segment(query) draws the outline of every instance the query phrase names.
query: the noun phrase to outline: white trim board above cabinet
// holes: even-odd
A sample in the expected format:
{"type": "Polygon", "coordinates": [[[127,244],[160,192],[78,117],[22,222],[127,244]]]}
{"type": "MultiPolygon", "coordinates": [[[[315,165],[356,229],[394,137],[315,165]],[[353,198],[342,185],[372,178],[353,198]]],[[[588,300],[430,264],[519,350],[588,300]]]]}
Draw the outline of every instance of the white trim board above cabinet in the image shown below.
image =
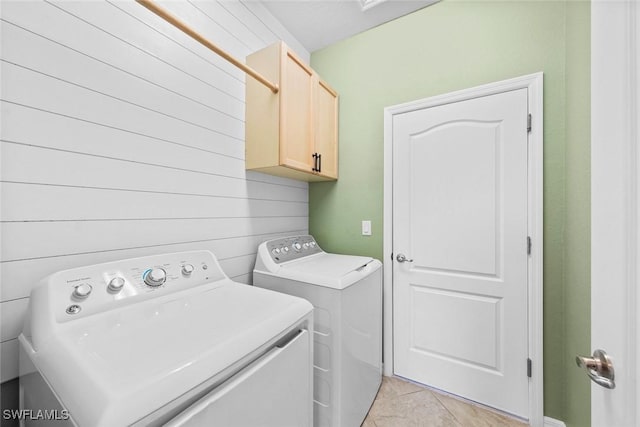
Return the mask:
{"type": "Polygon", "coordinates": [[[248,78],[246,91],[246,169],[306,181],[323,181],[336,180],[338,175],[338,94],[290,49],[282,42],[278,42],[247,57],[247,64],[279,85],[279,92],[275,94],[258,82],[248,78]]]}

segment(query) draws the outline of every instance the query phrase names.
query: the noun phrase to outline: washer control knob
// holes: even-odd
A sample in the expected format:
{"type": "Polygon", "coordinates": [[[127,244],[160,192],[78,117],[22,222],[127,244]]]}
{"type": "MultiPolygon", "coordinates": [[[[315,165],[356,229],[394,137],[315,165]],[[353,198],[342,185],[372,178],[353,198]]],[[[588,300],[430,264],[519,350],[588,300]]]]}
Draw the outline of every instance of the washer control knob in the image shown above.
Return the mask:
{"type": "Polygon", "coordinates": [[[108,286],[108,291],[116,293],[121,291],[125,283],[125,282],[124,278],[120,277],[115,277],[109,281],[108,286]]]}
{"type": "Polygon", "coordinates": [[[190,277],[194,270],[194,266],[191,264],[184,264],[182,267],[181,271],[183,276],[188,277],[190,277]]]}
{"type": "Polygon", "coordinates": [[[149,286],[153,287],[157,287],[165,283],[166,279],[166,271],[161,268],[152,268],[154,269],[147,270],[144,275],[144,282],[149,286]]]}
{"type": "Polygon", "coordinates": [[[287,247],[285,246],[282,250],[285,254],[289,252],[289,247],[287,247]]]}
{"type": "Polygon", "coordinates": [[[299,242],[295,242],[292,246],[296,251],[300,251],[302,247],[300,243],[299,242]]]}
{"type": "Polygon", "coordinates": [[[314,248],[316,246],[316,242],[315,241],[311,241],[309,244],[311,248],[314,248]]]}
{"type": "Polygon", "coordinates": [[[272,250],[272,254],[277,256],[278,255],[279,255],[281,251],[280,252],[280,248],[275,248],[272,250]]]}
{"type": "Polygon", "coordinates": [[[79,299],[83,299],[88,297],[92,291],[92,287],[91,285],[87,283],[76,285],[72,295],[72,296],[79,299]]]}
{"type": "Polygon", "coordinates": [[[305,250],[309,248],[310,244],[306,242],[303,244],[303,249],[305,249],[305,250]]]}

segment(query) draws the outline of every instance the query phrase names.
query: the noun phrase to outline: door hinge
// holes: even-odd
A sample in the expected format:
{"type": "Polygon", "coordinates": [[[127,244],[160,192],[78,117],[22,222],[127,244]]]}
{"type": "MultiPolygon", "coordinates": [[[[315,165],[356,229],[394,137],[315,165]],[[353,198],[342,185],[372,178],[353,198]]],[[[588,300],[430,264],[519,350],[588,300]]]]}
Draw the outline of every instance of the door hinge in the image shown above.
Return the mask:
{"type": "Polygon", "coordinates": [[[527,360],[527,377],[531,378],[532,376],[532,361],[529,357],[527,360]]]}
{"type": "Polygon", "coordinates": [[[527,236],[527,254],[530,255],[531,255],[532,247],[532,240],[530,236],[527,236]]]}
{"type": "Polygon", "coordinates": [[[529,113],[527,117],[527,131],[528,133],[531,132],[532,128],[532,115],[529,113]]]}

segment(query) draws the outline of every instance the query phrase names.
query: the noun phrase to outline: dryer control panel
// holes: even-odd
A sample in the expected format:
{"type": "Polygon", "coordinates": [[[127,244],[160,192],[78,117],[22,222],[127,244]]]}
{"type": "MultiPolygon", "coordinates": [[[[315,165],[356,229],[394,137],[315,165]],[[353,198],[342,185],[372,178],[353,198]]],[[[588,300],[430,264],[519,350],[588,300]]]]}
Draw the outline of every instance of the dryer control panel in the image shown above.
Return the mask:
{"type": "Polygon", "coordinates": [[[323,252],[315,240],[312,235],[304,235],[277,239],[266,242],[266,246],[271,259],[278,264],[318,253],[323,252]]]}
{"type": "Polygon", "coordinates": [[[205,250],[156,255],[76,268],[59,272],[45,278],[32,294],[32,303],[43,304],[43,311],[51,311],[58,321],[64,322],[113,309],[142,300],[153,298],[166,294],[180,291],[197,286],[226,279],[225,275],[213,254],[205,250]]]}

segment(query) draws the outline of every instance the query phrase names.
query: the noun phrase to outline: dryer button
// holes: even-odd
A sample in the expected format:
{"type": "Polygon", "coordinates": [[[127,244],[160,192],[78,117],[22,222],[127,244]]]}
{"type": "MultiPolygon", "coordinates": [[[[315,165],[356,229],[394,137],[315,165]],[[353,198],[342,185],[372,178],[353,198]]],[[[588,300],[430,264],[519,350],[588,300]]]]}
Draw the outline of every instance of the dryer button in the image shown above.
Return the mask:
{"type": "Polygon", "coordinates": [[[81,306],[76,304],[73,304],[66,308],[66,313],[71,315],[78,314],[81,310],[81,306]]]}
{"type": "Polygon", "coordinates": [[[125,282],[124,278],[120,277],[113,277],[108,284],[108,291],[113,293],[117,293],[120,292],[125,284],[125,282]]]}
{"type": "Polygon", "coordinates": [[[194,270],[194,266],[191,264],[186,264],[182,266],[181,272],[184,277],[190,277],[194,270]]]}
{"type": "Polygon", "coordinates": [[[92,291],[92,287],[89,283],[84,283],[79,285],[75,286],[72,296],[78,299],[83,299],[88,297],[92,291]]]}

